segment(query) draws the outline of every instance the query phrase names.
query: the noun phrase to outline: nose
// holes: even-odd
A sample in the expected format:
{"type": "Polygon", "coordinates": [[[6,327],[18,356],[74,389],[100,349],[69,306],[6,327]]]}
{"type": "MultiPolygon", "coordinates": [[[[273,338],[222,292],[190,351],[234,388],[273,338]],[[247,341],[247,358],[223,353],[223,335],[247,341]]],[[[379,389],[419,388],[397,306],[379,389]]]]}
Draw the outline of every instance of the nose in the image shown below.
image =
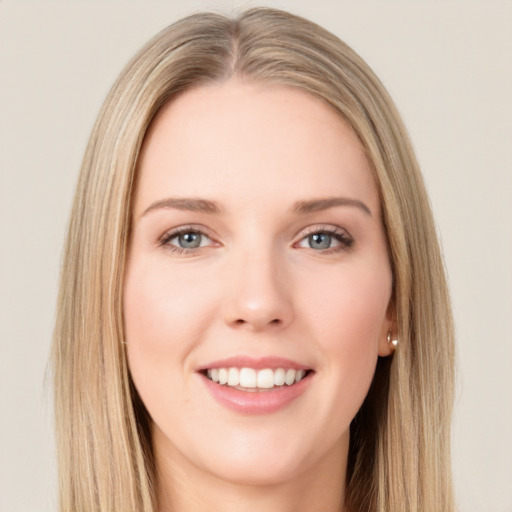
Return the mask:
{"type": "Polygon", "coordinates": [[[281,329],[289,325],[293,318],[293,309],[291,293],[292,284],[284,268],[283,264],[278,261],[278,257],[269,253],[254,254],[231,261],[231,270],[228,274],[229,283],[225,282],[228,292],[224,305],[224,320],[231,328],[244,329],[253,332],[281,329]]]}

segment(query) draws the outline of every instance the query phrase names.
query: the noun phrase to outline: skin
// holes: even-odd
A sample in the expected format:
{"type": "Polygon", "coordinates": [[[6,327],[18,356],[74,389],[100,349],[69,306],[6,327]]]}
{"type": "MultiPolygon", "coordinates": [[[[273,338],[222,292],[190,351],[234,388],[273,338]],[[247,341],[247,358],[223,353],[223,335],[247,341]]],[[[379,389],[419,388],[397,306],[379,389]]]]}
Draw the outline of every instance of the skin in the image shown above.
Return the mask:
{"type": "Polygon", "coordinates": [[[158,475],[157,492],[160,512],[214,510],[223,512],[252,510],[260,506],[273,511],[342,511],[350,423],[365,398],[374,373],[377,357],[391,354],[385,336],[393,329],[390,303],[392,280],[377,191],[365,154],[349,126],[330,108],[304,92],[280,86],[260,86],[232,79],[221,84],[203,86],[187,91],[161,110],[145,139],[140,161],[124,295],[125,322],[129,365],[134,383],[153,420],[153,441],[158,475]],[[197,370],[213,361],[239,355],[255,357],[272,356],[288,358],[315,370],[303,395],[271,414],[248,415],[228,409],[213,399],[197,370]],[[217,203],[218,213],[161,205],[168,198],[198,198],[217,203]],[[339,204],[313,211],[296,211],[296,202],[337,197],[348,198],[362,203],[339,204]],[[201,230],[199,248],[179,252],[182,241],[173,229],[201,230]],[[311,238],[312,233],[323,233],[329,248],[319,248],[311,238]],[[341,239],[324,233],[334,229],[341,239]]]}

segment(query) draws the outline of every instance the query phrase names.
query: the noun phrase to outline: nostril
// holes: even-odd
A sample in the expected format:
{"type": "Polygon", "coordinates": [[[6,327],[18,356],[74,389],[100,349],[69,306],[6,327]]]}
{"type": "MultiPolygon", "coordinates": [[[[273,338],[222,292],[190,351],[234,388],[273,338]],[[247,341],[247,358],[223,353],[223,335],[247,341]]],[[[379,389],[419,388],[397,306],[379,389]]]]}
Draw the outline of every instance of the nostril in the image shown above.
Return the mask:
{"type": "MultiPolygon", "coordinates": [[[[242,319],[244,318],[239,318],[234,321],[233,324],[237,326],[242,326],[248,324],[254,323],[247,320],[242,319]]],[[[266,324],[269,325],[273,325],[277,326],[282,324],[282,320],[278,318],[276,318],[271,320],[266,324]]],[[[262,325],[264,324],[263,322],[262,325]]]]}

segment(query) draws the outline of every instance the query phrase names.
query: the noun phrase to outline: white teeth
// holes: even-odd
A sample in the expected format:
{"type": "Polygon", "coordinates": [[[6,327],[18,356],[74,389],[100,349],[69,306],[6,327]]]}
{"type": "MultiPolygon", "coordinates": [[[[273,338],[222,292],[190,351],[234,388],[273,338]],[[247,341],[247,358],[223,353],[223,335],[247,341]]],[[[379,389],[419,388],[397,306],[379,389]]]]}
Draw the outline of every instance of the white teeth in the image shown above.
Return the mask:
{"type": "Polygon", "coordinates": [[[260,370],[256,370],[252,368],[238,368],[232,367],[230,368],[216,368],[208,369],[206,373],[207,377],[214,382],[233,387],[248,388],[269,389],[278,386],[286,385],[290,386],[301,381],[306,374],[306,370],[300,370],[279,368],[274,370],[269,368],[260,370]]]}
{"type": "Polygon", "coordinates": [[[274,385],[274,374],[273,370],[269,369],[266,369],[259,371],[257,375],[257,387],[260,388],[272,388],[274,385]]]}
{"type": "Polygon", "coordinates": [[[240,371],[240,387],[252,388],[257,387],[257,380],[256,371],[251,368],[242,368],[240,371]]]}
{"type": "Polygon", "coordinates": [[[230,368],[228,371],[228,379],[227,384],[230,386],[238,386],[240,383],[240,373],[238,369],[239,368],[230,368]]]}
{"type": "Polygon", "coordinates": [[[228,370],[224,368],[220,368],[219,371],[219,384],[223,385],[228,383],[228,370]]]}
{"type": "Polygon", "coordinates": [[[274,373],[274,385],[279,386],[281,386],[285,384],[285,370],[282,368],[278,368],[274,373]]]}
{"type": "Polygon", "coordinates": [[[294,369],[288,369],[286,372],[285,378],[285,382],[287,385],[291,385],[295,382],[296,372],[294,369]]]}

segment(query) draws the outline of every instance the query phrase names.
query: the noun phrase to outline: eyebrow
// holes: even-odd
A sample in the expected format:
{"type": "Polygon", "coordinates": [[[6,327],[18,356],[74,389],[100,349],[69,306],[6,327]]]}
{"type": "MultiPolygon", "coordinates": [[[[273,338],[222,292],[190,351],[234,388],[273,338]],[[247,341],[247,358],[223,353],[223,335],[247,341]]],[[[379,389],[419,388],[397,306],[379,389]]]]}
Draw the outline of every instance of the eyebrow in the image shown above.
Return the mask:
{"type": "Polygon", "coordinates": [[[150,212],[157,209],[174,209],[198,212],[202,213],[217,214],[221,212],[220,206],[214,202],[209,200],[194,198],[167,198],[153,202],[141,215],[141,218],[150,212]]]}
{"type": "MultiPolygon", "coordinates": [[[[218,204],[210,200],[195,198],[166,198],[154,202],[141,214],[141,218],[154,210],[161,209],[176,209],[180,210],[211,214],[219,214],[222,210],[218,204]]],[[[372,215],[371,211],[365,203],[357,199],[342,197],[332,197],[309,200],[299,201],[293,204],[292,210],[294,213],[305,214],[326,210],[338,206],[349,206],[358,208],[371,217],[372,215]]]]}
{"type": "Polygon", "coordinates": [[[303,214],[316,212],[339,206],[349,206],[358,208],[371,217],[372,215],[371,211],[365,203],[357,199],[344,197],[331,197],[329,198],[323,198],[296,202],[293,207],[293,211],[297,213],[303,214]]]}

